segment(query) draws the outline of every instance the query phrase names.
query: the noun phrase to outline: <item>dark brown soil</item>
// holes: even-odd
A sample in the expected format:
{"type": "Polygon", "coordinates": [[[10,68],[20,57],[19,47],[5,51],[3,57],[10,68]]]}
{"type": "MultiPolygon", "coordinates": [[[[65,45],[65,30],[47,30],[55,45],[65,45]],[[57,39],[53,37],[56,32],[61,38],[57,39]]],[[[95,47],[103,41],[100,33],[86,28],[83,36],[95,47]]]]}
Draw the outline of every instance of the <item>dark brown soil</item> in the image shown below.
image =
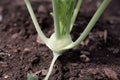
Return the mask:
{"type": "MultiPolygon", "coordinates": [[[[111,4],[109,6],[104,13],[97,23],[92,31],[89,35],[84,42],[83,42],[76,48],[67,52],[66,52],[61,56],[59,58],[56,62],[51,76],[49,80],[120,80],[120,25],[120,6],[119,8],[120,1],[118,0],[112,0],[111,4]]],[[[39,80],[43,80],[45,76],[51,62],[53,56],[51,51],[43,44],[37,43],[37,34],[26,7],[23,1],[15,0],[0,0],[0,80],[27,80],[26,77],[27,73],[30,72],[34,73],[39,72],[38,74],[39,80]]],[[[42,29],[47,36],[51,36],[50,35],[53,31],[53,22],[52,18],[49,14],[50,11],[52,11],[51,4],[50,0],[30,0],[32,1],[32,5],[33,7],[39,22],[42,27],[42,29]]],[[[77,19],[72,32],[73,40],[75,40],[83,30],[91,18],[96,9],[96,4],[98,4],[97,0],[84,0],[81,11],[80,12],[77,19]]]]}

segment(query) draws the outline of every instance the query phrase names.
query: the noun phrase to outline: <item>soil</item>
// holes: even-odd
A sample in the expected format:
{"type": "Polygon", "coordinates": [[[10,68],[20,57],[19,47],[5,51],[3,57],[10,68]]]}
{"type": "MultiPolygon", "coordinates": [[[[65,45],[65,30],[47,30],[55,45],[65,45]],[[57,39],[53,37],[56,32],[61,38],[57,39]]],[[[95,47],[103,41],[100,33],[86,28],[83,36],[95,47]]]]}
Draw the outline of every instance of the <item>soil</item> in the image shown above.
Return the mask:
{"type": "MultiPolygon", "coordinates": [[[[54,68],[49,80],[120,80],[120,25],[120,6],[119,8],[120,1],[118,0],[112,0],[109,6],[105,11],[102,16],[96,24],[94,28],[90,33],[86,40],[84,41],[77,47],[64,53],[63,55],[59,57],[54,66],[54,68]]],[[[20,0],[0,0],[0,80],[27,80],[26,75],[31,72],[32,73],[36,73],[39,79],[39,80],[43,80],[46,74],[50,64],[53,56],[51,50],[43,43],[39,41],[39,43],[38,44],[37,38],[37,34],[26,7],[23,0],[19,1],[20,0]]],[[[49,37],[53,32],[53,20],[49,13],[52,11],[51,4],[51,0],[31,0],[33,8],[35,12],[40,25],[42,25],[42,27],[41,27],[45,34],[49,37]]],[[[73,29],[72,33],[71,33],[73,40],[76,40],[85,27],[87,25],[93,14],[96,10],[100,0],[84,0],[84,1],[73,29]]]]}

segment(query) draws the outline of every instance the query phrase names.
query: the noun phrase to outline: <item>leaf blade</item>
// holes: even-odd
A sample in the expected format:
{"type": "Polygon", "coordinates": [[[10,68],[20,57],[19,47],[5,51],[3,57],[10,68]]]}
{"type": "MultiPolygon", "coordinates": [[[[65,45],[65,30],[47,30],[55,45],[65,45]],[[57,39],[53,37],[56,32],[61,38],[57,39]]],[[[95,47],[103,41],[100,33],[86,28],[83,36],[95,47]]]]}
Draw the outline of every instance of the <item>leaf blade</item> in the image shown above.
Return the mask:
{"type": "Polygon", "coordinates": [[[28,73],[27,76],[27,80],[37,80],[33,75],[28,73]]]}

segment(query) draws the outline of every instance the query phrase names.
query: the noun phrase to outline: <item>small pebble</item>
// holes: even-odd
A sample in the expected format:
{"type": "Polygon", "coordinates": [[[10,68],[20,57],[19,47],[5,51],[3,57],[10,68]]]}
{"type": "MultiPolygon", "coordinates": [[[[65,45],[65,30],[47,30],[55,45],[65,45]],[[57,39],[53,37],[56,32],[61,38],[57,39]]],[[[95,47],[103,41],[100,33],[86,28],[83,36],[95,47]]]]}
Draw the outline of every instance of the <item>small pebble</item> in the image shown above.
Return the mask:
{"type": "Polygon", "coordinates": [[[90,55],[90,52],[86,51],[81,51],[81,54],[86,55],[90,55]]]}
{"type": "Polygon", "coordinates": [[[107,68],[104,68],[103,70],[106,77],[111,80],[119,80],[117,76],[117,73],[111,69],[107,68]]]}
{"type": "Polygon", "coordinates": [[[117,48],[113,50],[113,54],[115,54],[119,53],[119,48],[117,48]]]}
{"type": "Polygon", "coordinates": [[[69,80],[74,80],[75,77],[70,77],[69,80]]]}
{"type": "Polygon", "coordinates": [[[44,7],[46,6],[40,5],[38,9],[38,11],[43,13],[47,13],[47,9],[44,7]]]}
{"type": "Polygon", "coordinates": [[[7,62],[2,62],[1,67],[4,67],[5,68],[9,66],[7,62]]]}
{"type": "Polygon", "coordinates": [[[4,12],[3,11],[3,7],[1,5],[0,7],[0,13],[4,12]]]}
{"type": "Polygon", "coordinates": [[[90,39],[87,38],[86,40],[81,42],[80,44],[83,46],[88,46],[89,42],[90,44],[90,39]]]}
{"type": "Polygon", "coordinates": [[[84,42],[84,45],[87,46],[88,46],[89,42],[90,44],[90,39],[87,38],[84,42]]]}
{"type": "Polygon", "coordinates": [[[0,56],[3,55],[11,56],[11,54],[2,52],[0,52],[0,56]]]}
{"type": "Polygon", "coordinates": [[[13,52],[16,53],[20,52],[20,50],[16,48],[15,49],[14,47],[13,52]]]}
{"type": "Polygon", "coordinates": [[[0,6],[0,23],[3,19],[2,13],[3,11],[3,7],[0,6]]]}
{"type": "Polygon", "coordinates": [[[1,52],[0,51],[0,55],[5,55],[7,53],[1,52]]]}
{"type": "Polygon", "coordinates": [[[14,39],[18,37],[19,35],[20,34],[16,33],[12,35],[11,38],[14,39]]]}
{"type": "Polygon", "coordinates": [[[93,75],[95,75],[99,73],[100,72],[99,68],[90,68],[86,71],[89,73],[93,75]]]}
{"type": "Polygon", "coordinates": [[[44,76],[46,76],[48,71],[44,69],[42,71],[41,69],[41,74],[44,76]]]}
{"type": "Polygon", "coordinates": [[[3,19],[3,17],[0,13],[0,23],[3,19]]]}
{"type": "Polygon", "coordinates": [[[104,42],[106,43],[107,42],[107,38],[108,34],[107,30],[104,30],[104,42]]]}
{"type": "Polygon", "coordinates": [[[90,60],[90,58],[83,54],[83,55],[80,56],[81,61],[85,62],[89,62],[90,60]]]}
{"type": "Polygon", "coordinates": [[[108,50],[113,52],[113,54],[118,54],[120,50],[118,49],[120,48],[116,48],[110,47],[112,48],[108,48],[108,50]]]}
{"type": "Polygon", "coordinates": [[[4,75],[4,77],[6,80],[9,76],[8,75],[4,75]]]}
{"type": "Polygon", "coordinates": [[[29,53],[30,51],[30,49],[28,48],[24,48],[23,53],[29,53]]]}
{"type": "Polygon", "coordinates": [[[41,44],[45,44],[39,36],[38,34],[37,39],[37,43],[41,44]]]}

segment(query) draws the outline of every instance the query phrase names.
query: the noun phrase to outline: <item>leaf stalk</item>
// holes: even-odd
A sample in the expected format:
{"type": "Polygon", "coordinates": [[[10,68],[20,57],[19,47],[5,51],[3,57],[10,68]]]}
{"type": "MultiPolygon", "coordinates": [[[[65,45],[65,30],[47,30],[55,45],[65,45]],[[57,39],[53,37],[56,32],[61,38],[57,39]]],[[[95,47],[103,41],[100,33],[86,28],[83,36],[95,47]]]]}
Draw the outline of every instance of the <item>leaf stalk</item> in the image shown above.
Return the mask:
{"type": "Polygon", "coordinates": [[[42,31],[38,22],[35,16],[34,12],[32,8],[29,0],[25,0],[25,2],[31,17],[34,24],[37,32],[38,32],[38,34],[45,43],[47,43],[48,38],[46,37],[42,31]]]}
{"type": "Polygon", "coordinates": [[[50,76],[50,75],[52,72],[55,62],[60,55],[60,53],[53,53],[54,55],[52,60],[52,64],[51,62],[49,70],[44,80],[48,80],[50,76]]]}

